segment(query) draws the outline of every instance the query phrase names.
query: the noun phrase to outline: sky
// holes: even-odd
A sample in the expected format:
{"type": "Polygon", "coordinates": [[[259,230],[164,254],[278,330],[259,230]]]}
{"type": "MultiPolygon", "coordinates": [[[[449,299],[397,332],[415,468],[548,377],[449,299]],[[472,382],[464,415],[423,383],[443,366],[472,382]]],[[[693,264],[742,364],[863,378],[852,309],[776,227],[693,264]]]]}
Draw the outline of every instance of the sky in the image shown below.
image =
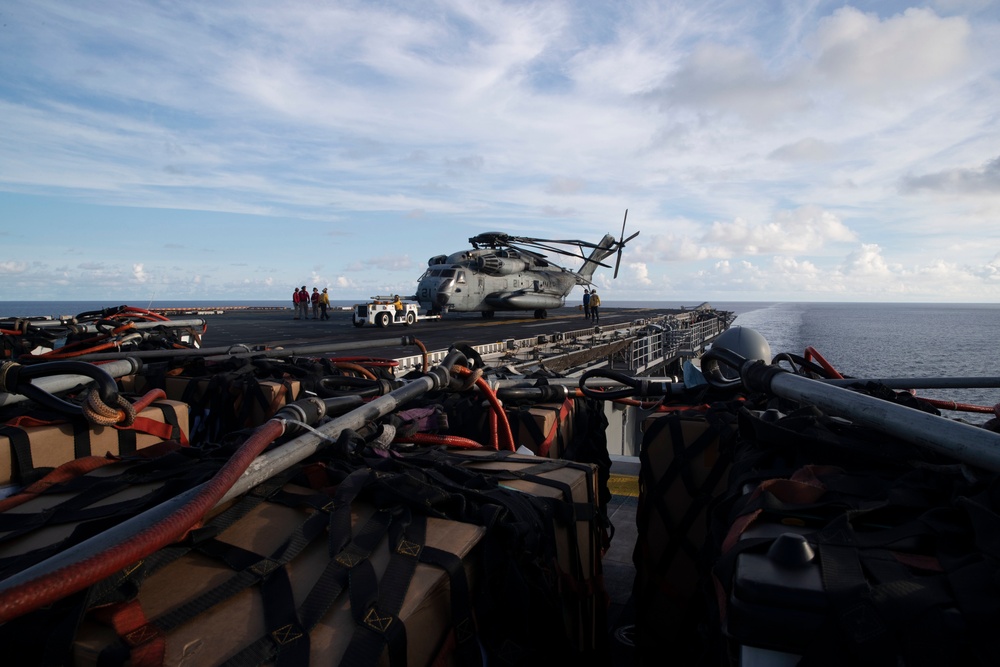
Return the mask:
{"type": "Polygon", "coordinates": [[[333,300],[362,300],[376,294],[412,294],[429,257],[469,248],[468,238],[482,232],[595,242],[608,233],[640,233],[623,251],[618,279],[602,268],[594,278],[606,304],[620,300],[1000,302],[1000,0],[940,0],[927,2],[525,0],[326,1],[216,0],[212,2],[7,0],[0,7],[0,300],[114,300],[142,305],[167,300],[290,299],[294,286],[329,287],[333,300]]]}

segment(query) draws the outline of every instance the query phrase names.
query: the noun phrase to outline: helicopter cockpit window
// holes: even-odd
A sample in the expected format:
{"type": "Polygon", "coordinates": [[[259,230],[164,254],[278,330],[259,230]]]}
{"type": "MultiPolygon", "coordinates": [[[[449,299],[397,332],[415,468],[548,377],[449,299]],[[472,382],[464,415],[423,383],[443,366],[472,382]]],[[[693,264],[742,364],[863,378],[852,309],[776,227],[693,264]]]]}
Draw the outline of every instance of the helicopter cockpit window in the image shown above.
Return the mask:
{"type": "Polygon", "coordinates": [[[456,271],[453,269],[445,269],[440,272],[441,277],[446,278],[454,278],[456,271]]]}
{"type": "Polygon", "coordinates": [[[463,285],[466,281],[465,272],[463,271],[458,271],[457,274],[457,282],[463,285]]]}

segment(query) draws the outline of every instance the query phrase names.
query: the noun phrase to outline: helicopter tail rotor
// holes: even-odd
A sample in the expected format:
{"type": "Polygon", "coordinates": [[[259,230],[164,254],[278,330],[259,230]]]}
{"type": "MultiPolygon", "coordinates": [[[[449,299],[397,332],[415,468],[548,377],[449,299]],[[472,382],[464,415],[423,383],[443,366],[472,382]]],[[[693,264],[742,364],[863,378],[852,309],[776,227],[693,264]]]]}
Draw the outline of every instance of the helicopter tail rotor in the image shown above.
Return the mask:
{"type": "Polygon", "coordinates": [[[627,219],[628,210],[626,208],[619,242],[617,244],[617,256],[614,270],[613,279],[617,279],[623,250],[627,242],[630,241],[639,235],[638,231],[631,235],[626,239],[624,236],[625,226],[627,219]]]}

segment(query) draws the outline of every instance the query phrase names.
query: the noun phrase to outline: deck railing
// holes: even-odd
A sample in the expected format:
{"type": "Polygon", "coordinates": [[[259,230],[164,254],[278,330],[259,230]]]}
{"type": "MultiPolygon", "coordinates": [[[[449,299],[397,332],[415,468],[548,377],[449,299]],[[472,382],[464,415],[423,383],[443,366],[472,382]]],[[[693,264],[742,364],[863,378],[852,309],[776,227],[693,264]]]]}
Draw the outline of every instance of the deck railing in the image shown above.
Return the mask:
{"type": "MultiPolygon", "coordinates": [[[[640,374],[685,358],[697,357],[708,343],[728,327],[731,320],[730,313],[702,310],[628,322],[587,327],[571,331],[519,339],[511,339],[473,346],[488,365],[498,366],[509,365],[521,367],[563,355],[580,355],[581,351],[610,348],[616,350],[606,356],[597,356],[585,363],[589,367],[607,365],[626,372],[640,374]]],[[[397,359],[399,374],[422,367],[423,355],[413,355],[397,359]]],[[[443,359],[448,350],[428,352],[428,364],[433,365],[443,359]]]]}

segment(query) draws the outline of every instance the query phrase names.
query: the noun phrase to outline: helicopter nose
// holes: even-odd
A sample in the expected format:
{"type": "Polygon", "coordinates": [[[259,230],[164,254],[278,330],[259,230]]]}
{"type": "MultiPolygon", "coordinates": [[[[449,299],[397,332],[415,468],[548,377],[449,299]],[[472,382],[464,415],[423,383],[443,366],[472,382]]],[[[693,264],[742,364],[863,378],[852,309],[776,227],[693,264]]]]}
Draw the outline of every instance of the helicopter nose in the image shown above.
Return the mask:
{"type": "Polygon", "coordinates": [[[449,301],[449,294],[442,290],[437,293],[436,297],[436,301],[437,305],[442,306],[448,305],[449,301]]]}

